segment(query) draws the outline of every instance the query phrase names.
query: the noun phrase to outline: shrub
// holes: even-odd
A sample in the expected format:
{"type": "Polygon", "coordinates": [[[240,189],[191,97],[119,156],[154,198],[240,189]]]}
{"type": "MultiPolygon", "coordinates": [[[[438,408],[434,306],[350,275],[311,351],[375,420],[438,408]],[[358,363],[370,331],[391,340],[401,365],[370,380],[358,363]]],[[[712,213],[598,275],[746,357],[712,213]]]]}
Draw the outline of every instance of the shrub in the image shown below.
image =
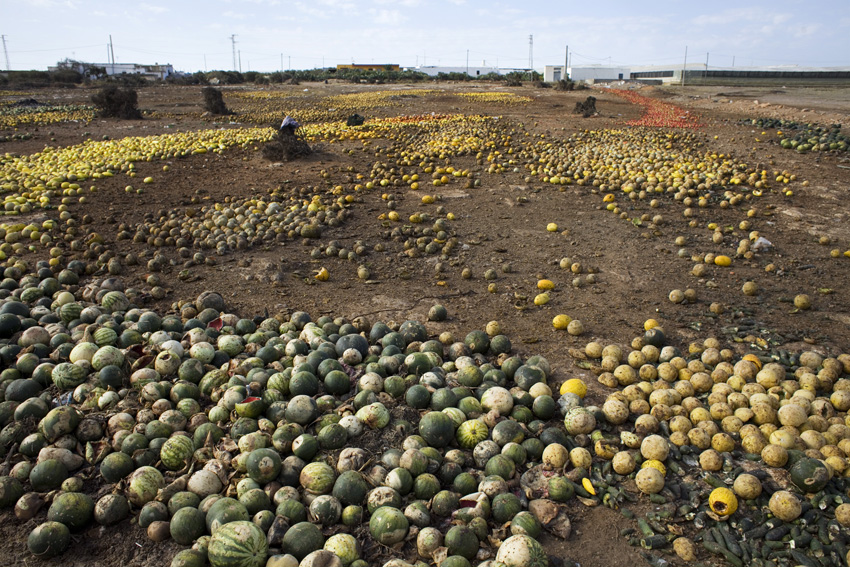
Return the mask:
{"type": "Polygon", "coordinates": [[[125,119],[141,119],[142,115],[137,106],[138,102],[137,92],[133,89],[126,88],[122,89],[114,85],[109,85],[100,89],[100,91],[91,97],[92,103],[98,108],[100,117],[115,117],[125,119]]]}
{"type": "Polygon", "coordinates": [[[149,85],[150,81],[140,74],[132,73],[122,73],[120,74],[109,77],[109,82],[122,86],[126,89],[137,87],[141,87],[149,85]]]}
{"type": "Polygon", "coordinates": [[[442,81],[459,81],[463,82],[467,81],[472,80],[472,77],[466,73],[462,72],[457,72],[445,73],[441,72],[437,74],[437,80],[442,81]]]}
{"type": "Polygon", "coordinates": [[[242,84],[245,82],[242,74],[235,71],[213,71],[205,74],[208,82],[215,85],[215,80],[218,80],[217,84],[228,85],[242,84]]]}
{"type": "Polygon", "coordinates": [[[205,74],[202,72],[196,72],[192,74],[173,74],[165,79],[166,84],[181,85],[194,85],[207,84],[207,80],[205,74]]]}
{"type": "Polygon", "coordinates": [[[503,82],[506,80],[504,75],[496,73],[491,72],[486,74],[475,77],[475,81],[486,82],[503,82]]]}
{"type": "Polygon", "coordinates": [[[84,78],[82,74],[75,70],[67,69],[60,69],[51,73],[51,80],[53,83],[76,84],[82,83],[84,78]]]}
{"type": "Polygon", "coordinates": [[[506,86],[517,87],[522,85],[523,74],[518,72],[512,72],[505,75],[506,86]]]}
{"type": "Polygon", "coordinates": [[[231,114],[224,102],[222,92],[218,89],[211,87],[204,87],[202,91],[204,99],[204,107],[207,112],[216,115],[224,115],[231,114]]]}

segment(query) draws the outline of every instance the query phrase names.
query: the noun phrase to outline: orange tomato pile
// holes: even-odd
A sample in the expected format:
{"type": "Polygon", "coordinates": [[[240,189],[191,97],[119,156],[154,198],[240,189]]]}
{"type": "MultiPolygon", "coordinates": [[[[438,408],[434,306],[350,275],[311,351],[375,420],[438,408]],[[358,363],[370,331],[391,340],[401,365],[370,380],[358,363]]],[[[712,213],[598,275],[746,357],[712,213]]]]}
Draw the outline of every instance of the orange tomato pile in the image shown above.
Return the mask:
{"type": "Polygon", "coordinates": [[[636,126],[661,127],[691,129],[701,127],[699,117],[678,106],[652,98],[641,95],[634,91],[617,89],[610,89],[612,93],[644,108],[644,114],[639,119],[626,122],[627,125],[636,126]]]}

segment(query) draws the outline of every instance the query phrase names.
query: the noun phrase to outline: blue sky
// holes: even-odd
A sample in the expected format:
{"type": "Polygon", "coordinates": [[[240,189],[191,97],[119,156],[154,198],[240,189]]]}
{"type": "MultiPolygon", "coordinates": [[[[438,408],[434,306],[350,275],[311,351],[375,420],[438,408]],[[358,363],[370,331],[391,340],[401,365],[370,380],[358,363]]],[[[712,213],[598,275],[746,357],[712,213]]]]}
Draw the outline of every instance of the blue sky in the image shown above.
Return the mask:
{"type": "Polygon", "coordinates": [[[788,65],[813,66],[850,66],[850,5],[847,0],[780,0],[757,2],[648,0],[602,2],[563,0],[490,1],[462,0],[220,0],[190,1],[0,0],[0,34],[4,34],[11,69],[43,69],[67,57],[89,62],[106,62],[108,37],[112,35],[116,63],[170,63],[182,71],[233,69],[231,34],[236,34],[237,63],[243,71],[274,71],[283,68],[303,69],[347,63],[397,63],[403,66],[428,65],[457,66],[474,65],[526,68],[529,62],[529,35],[533,35],[533,67],[564,63],[566,45],[570,47],[573,65],[681,65],[687,45],[689,63],[721,66],[746,66],[788,65]]]}

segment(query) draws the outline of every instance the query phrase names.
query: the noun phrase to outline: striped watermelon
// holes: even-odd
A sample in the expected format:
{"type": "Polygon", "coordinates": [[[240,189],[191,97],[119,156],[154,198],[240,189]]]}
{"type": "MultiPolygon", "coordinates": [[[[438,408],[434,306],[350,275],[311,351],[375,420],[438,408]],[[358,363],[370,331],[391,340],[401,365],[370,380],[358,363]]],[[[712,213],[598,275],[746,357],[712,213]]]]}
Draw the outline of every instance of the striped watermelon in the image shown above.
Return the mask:
{"type": "Polygon", "coordinates": [[[62,390],[69,390],[75,388],[84,382],[87,377],[87,372],[83,367],[72,363],[63,362],[55,366],[52,371],[51,376],[54,384],[62,390]]]}
{"type": "Polygon", "coordinates": [[[208,559],[212,567],[265,567],[268,550],[266,535],[253,523],[249,521],[234,521],[221,526],[211,537],[208,549],[208,559]]]}
{"type": "Polygon", "coordinates": [[[96,330],[93,335],[94,343],[100,346],[114,345],[117,341],[118,335],[114,329],[106,327],[103,327],[96,330]]]}
{"type": "Polygon", "coordinates": [[[179,470],[185,467],[194,452],[194,443],[189,437],[182,435],[176,435],[166,440],[161,449],[160,458],[164,466],[170,470],[179,470]]]}
{"type": "Polygon", "coordinates": [[[114,346],[108,345],[98,349],[92,357],[91,362],[93,369],[98,371],[105,367],[110,365],[119,366],[119,367],[123,365],[125,359],[122,351],[114,346]]]}
{"type": "Polygon", "coordinates": [[[130,302],[124,293],[119,291],[110,291],[105,294],[101,300],[102,307],[109,313],[116,312],[121,312],[125,311],[129,308],[130,302]]]}
{"type": "Polygon", "coordinates": [[[216,389],[228,382],[230,376],[224,371],[217,368],[206,373],[199,382],[200,393],[208,396],[216,389]]]}
{"type": "Polygon", "coordinates": [[[480,442],[486,440],[489,436],[489,429],[485,423],[480,419],[474,419],[463,422],[457,429],[456,436],[458,443],[462,448],[471,450],[480,442]]]}
{"type": "Polygon", "coordinates": [[[79,319],[83,308],[79,303],[73,302],[62,305],[59,309],[59,315],[63,322],[67,324],[76,319],[79,319]]]}
{"type": "Polygon", "coordinates": [[[513,535],[505,540],[499,548],[495,560],[509,566],[522,565],[526,567],[548,567],[549,563],[547,555],[538,541],[526,535],[513,535]]]}

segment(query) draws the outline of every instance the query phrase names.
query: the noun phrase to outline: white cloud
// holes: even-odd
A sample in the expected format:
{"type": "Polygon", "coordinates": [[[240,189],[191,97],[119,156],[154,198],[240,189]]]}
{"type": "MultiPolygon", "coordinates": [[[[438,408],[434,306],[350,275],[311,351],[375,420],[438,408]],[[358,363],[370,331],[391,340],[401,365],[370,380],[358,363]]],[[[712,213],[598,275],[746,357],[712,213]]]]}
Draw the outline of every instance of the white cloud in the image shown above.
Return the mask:
{"type": "Polygon", "coordinates": [[[357,7],[355,3],[348,0],[316,0],[316,3],[321,5],[326,6],[337,9],[349,11],[357,9],[357,7]]]}
{"type": "Polygon", "coordinates": [[[40,8],[47,8],[52,9],[62,7],[73,9],[77,8],[73,1],[69,0],[30,0],[29,4],[31,7],[40,8]]]}
{"type": "Polygon", "coordinates": [[[357,8],[356,4],[348,0],[315,0],[311,3],[299,2],[295,3],[295,7],[298,12],[304,15],[322,19],[326,19],[343,14],[349,14],[357,12],[357,8]]]}
{"type": "Polygon", "coordinates": [[[245,20],[252,16],[242,12],[226,11],[221,14],[227,20],[245,20]]]}
{"type": "Polygon", "coordinates": [[[398,10],[375,10],[373,9],[368,11],[372,16],[371,23],[390,26],[396,26],[401,24],[407,20],[398,10]]]}
{"type": "Polygon", "coordinates": [[[729,9],[708,14],[700,14],[692,19],[691,23],[698,26],[726,26],[732,23],[737,27],[746,22],[764,22],[765,16],[761,10],[754,8],[737,8],[735,9],[729,9]]]}
{"type": "Polygon", "coordinates": [[[809,37],[813,36],[818,33],[821,28],[818,24],[806,24],[804,25],[794,27],[794,36],[800,38],[809,37]]]}
{"type": "Polygon", "coordinates": [[[299,2],[295,4],[296,9],[302,14],[308,16],[321,19],[327,19],[330,15],[329,11],[304,4],[299,2]]]}
{"type": "Polygon", "coordinates": [[[258,5],[277,6],[281,5],[279,0],[220,0],[227,4],[235,3],[238,4],[250,3],[258,5]]]}
{"type": "Polygon", "coordinates": [[[138,5],[142,10],[156,14],[161,14],[169,11],[168,8],[161,6],[153,5],[145,3],[142,3],[138,5]]]}
{"type": "Polygon", "coordinates": [[[409,7],[407,8],[419,6],[421,4],[421,0],[374,0],[375,4],[382,5],[391,5],[409,7]]]}

